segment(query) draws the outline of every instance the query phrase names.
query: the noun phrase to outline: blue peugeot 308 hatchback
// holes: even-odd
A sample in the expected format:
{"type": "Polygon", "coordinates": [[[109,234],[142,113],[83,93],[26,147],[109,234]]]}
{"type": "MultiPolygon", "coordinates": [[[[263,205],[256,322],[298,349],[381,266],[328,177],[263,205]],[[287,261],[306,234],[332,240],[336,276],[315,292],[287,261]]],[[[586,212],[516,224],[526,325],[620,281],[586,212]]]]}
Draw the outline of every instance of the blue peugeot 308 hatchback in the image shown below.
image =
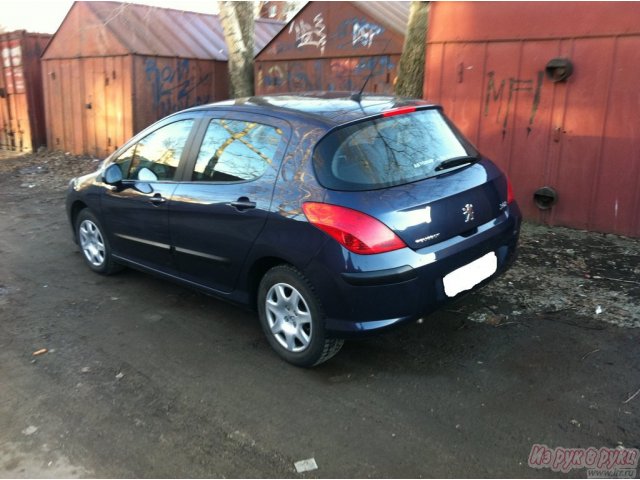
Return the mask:
{"type": "Polygon", "coordinates": [[[489,160],[481,155],[444,115],[440,106],[421,101],[379,96],[354,96],[333,93],[255,97],[201,106],[173,114],[147,128],[109,156],[96,173],[71,180],[67,198],[67,211],[77,242],[90,269],[102,274],[112,273],[123,265],[144,270],[256,309],[268,342],[284,360],[299,366],[314,366],[336,355],[347,336],[376,332],[421,318],[452,299],[496,277],[512,263],[522,219],[507,177],[489,160]]]}

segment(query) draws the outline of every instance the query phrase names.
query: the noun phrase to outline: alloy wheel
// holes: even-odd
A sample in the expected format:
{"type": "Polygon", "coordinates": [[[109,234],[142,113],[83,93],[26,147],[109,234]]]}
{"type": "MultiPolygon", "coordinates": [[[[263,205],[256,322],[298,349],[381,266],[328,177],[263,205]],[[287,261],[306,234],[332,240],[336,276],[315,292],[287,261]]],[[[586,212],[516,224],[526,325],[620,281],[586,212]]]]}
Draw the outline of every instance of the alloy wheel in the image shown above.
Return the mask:
{"type": "Polygon", "coordinates": [[[79,229],[79,239],[82,250],[87,260],[95,267],[99,267],[105,262],[105,246],[101,231],[95,223],[90,220],[86,219],[81,222],[79,229]]]}
{"type": "Polygon", "coordinates": [[[268,290],[265,302],[267,322],[271,332],[280,345],[291,352],[300,352],[306,349],[311,341],[312,331],[311,313],[306,301],[300,292],[292,286],[286,283],[276,283],[268,290]]]}

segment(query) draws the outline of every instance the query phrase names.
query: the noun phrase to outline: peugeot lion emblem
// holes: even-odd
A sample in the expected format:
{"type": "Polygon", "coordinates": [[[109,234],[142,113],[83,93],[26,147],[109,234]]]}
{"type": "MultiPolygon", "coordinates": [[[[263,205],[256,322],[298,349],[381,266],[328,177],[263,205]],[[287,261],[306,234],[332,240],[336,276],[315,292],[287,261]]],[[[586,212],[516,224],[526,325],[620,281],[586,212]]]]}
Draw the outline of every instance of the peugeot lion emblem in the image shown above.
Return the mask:
{"type": "Polygon", "coordinates": [[[465,217],[465,223],[467,223],[474,220],[474,209],[473,204],[469,203],[462,208],[462,212],[465,217]]]}

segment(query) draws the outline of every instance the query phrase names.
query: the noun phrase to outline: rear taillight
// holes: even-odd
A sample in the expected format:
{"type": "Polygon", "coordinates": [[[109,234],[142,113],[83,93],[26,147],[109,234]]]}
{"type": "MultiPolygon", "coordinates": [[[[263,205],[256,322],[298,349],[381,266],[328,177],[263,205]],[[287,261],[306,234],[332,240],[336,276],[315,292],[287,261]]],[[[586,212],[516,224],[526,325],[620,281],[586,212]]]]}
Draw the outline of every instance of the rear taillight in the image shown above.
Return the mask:
{"type": "Polygon", "coordinates": [[[303,204],[303,211],[309,222],[332,237],[351,252],[366,255],[386,252],[406,247],[405,243],[392,231],[380,221],[368,215],[355,210],[330,204],[308,202],[303,204]]]}
{"type": "Polygon", "coordinates": [[[508,204],[512,203],[515,199],[511,182],[508,177],[507,180],[507,202],[508,204]]]}

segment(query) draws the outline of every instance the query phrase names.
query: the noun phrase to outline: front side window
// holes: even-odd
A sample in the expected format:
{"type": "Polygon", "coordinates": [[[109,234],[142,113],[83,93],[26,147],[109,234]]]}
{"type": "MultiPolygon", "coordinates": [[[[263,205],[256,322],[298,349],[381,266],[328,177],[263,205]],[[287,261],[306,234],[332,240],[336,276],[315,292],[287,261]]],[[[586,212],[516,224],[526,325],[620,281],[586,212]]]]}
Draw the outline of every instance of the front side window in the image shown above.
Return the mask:
{"type": "Polygon", "coordinates": [[[272,163],[283,134],[281,129],[255,122],[220,119],[213,119],[208,126],[192,175],[192,181],[238,182],[254,180],[262,176],[272,163]]]}
{"type": "Polygon", "coordinates": [[[314,166],[320,183],[325,187],[338,190],[357,191],[381,188],[408,183],[443,173],[447,160],[477,156],[477,152],[447,121],[438,109],[430,109],[365,121],[336,130],[330,133],[319,142],[314,153],[314,166]]]}
{"type": "Polygon", "coordinates": [[[173,180],[183,151],[194,121],[190,120],[182,120],[167,125],[156,130],[128,149],[116,159],[115,163],[119,165],[122,171],[124,179],[148,181],[152,180],[173,180]]]}

